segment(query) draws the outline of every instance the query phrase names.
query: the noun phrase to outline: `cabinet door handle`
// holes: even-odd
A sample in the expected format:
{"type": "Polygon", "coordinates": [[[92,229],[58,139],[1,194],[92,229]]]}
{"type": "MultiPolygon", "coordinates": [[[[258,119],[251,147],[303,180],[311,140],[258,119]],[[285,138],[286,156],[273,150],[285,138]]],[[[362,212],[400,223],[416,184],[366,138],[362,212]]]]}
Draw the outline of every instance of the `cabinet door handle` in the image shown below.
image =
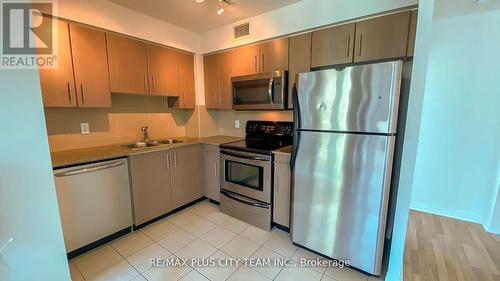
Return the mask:
{"type": "Polygon", "coordinates": [[[256,73],[258,73],[257,58],[257,56],[254,56],[254,68],[256,73]]]}
{"type": "Polygon", "coordinates": [[[152,75],[152,92],[155,93],[156,91],[156,76],[154,75],[152,75]]]}
{"type": "Polygon", "coordinates": [[[144,76],[144,88],[147,93],[148,91],[148,76],[146,73],[144,76]]]}
{"type": "Polygon", "coordinates": [[[169,158],[170,154],[168,153],[167,152],[166,159],[166,167],[169,171],[170,169],[170,156],[169,158]]]}
{"type": "Polygon", "coordinates": [[[84,105],[85,103],[85,93],[83,84],[80,85],[82,96],[82,101],[84,105]]]}
{"type": "Polygon", "coordinates": [[[215,162],[214,165],[214,176],[217,177],[217,166],[215,162]]]}
{"type": "Polygon", "coordinates": [[[174,169],[178,168],[177,167],[177,159],[176,155],[177,155],[175,151],[174,153],[174,169]]]}
{"type": "Polygon", "coordinates": [[[363,38],[363,34],[360,34],[360,38],[359,47],[358,56],[361,56],[362,54],[362,48],[363,38]]]}
{"type": "Polygon", "coordinates": [[[347,59],[349,57],[350,43],[350,35],[348,35],[347,40],[347,46],[346,55],[347,59]]]}
{"type": "Polygon", "coordinates": [[[279,177],[276,173],[276,191],[279,191],[279,177]]]}
{"type": "Polygon", "coordinates": [[[67,89],[68,93],[69,103],[72,104],[72,100],[71,93],[70,83],[68,81],[67,85],[67,89]]]}
{"type": "Polygon", "coordinates": [[[262,71],[263,73],[264,71],[264,66],[265,58],[264,54],[261,55],[262,59],[261,65],[262,71]]]}

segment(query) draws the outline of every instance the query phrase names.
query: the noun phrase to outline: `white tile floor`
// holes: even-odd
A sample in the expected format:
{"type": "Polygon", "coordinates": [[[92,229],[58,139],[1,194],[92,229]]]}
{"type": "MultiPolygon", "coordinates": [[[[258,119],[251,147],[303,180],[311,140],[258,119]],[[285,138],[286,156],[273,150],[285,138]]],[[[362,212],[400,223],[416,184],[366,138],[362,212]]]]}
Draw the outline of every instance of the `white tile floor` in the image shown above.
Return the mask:
{"type": "Polygon", "coordinates": [[[299,262],[301,258],[315,259],[320,257],[308,251],[293,245],[287,233],[276,229],[268,232],[231,217],[220,212],[218,206],[204,201],[178,213],[76,258],[70,260],[70,270],[73,281],[90,280],[115,281],[128,280],[138,281],[183,280],[243,280],[254,281],[277,280],[360,281],[377,280],[350,269],[290,266],[252,266],[205,267],[201,266],[151,267],[150,258],[215,258],[219,259],[232,258],[268,258],[273,259],[290,258],[293,263],[299,262]]]}

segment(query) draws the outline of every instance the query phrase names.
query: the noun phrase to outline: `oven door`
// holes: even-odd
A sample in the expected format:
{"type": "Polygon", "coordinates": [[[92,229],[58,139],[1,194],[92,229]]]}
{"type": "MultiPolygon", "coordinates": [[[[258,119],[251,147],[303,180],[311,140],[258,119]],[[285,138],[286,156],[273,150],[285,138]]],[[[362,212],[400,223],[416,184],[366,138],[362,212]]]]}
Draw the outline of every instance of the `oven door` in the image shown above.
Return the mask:
{"type": "Polygon", "coordinates": [[[253,153],[238,151],[223,149],[221,149],[221,188],[232,192],[258,200],[270,204],[271,202],[271,156],[253,153]]]}
{"type": "Polygon", "coordinates": [[[275,71],[273,72],[260,74],[235,77],[232,78],[233,96],[233,109],[238,110],[275,110],[286,109],[287,99],[287,71],[275,71]]]}

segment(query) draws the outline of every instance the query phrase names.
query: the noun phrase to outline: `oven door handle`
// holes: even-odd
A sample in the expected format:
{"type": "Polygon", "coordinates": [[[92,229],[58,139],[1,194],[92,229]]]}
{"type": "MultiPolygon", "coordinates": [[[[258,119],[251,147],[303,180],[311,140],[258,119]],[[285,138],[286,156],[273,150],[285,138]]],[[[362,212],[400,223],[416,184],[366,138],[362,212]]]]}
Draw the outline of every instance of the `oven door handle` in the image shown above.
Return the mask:
{"type": "Polygon", "coordinates": [[[224,195],[231,199],[232,199],[241,203],[255,207],[267,209],[270,209],[270,206],[266,204],[262,203],[253,202],[248,200],[246,200],[242,197],[224,190],[219,191],[224,195]]]}
{"type": "Polygon", "coordinates": [[[225,150],[221,150],[221,153],[224,154],[235,157],[246,159],[262,161],[269,161],[270,159],[270,157],[266,156],[251,156],[234,152],[230,152],[225,150]]]}

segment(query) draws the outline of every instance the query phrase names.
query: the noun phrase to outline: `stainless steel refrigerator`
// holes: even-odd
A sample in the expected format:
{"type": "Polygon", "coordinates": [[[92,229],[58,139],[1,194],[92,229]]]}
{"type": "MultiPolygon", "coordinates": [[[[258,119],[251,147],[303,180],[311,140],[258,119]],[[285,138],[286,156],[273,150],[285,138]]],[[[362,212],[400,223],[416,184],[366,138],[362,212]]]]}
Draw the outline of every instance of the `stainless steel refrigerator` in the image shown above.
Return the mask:
{"type": "Polygon", "coordinates": [[[294,143],[291,162],[293,180],[291,233],[293,242],[304,247],[337,260],[349,260],[352,266],[373,275],[380,275],[381,269],[394,148],[396,134],[398,106],[403,63],[396,61],[303,73],[299,74],[298,84],[294,95],[294,118],[295,122],[294,143]]]}

